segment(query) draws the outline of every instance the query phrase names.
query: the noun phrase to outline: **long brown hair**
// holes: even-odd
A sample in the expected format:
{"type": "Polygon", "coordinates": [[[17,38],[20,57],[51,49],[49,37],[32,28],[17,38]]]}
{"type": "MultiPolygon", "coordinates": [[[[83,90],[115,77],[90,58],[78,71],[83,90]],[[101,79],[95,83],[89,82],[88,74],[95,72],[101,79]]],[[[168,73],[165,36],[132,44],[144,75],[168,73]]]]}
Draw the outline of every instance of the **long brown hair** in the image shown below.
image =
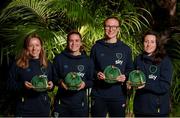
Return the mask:
{"type": "Polygon", "coordinates": [[[154,52],[152,54],[153,60],[154,58],[153,63],[155,64],[159,64],[164,57],[166,56],[166,52],[164,48],[164,46],[161,41],[160,36],[157,32],[151,30],[149,31],[148,31],[144,34],[143,39],[143,43],[145,38],[147,35],[154,35],[156,38],[156,48],[154,52]]]}
{"type": "Polygon", "coordinates": [[[43,42],[40,36],[35,33],[34,33],[27,35],[24,40],[24,43],[22,51],[20,54],[17,58],[17,59],[16,63],[18,67],[24,68],[28,68],[29,66],[29,59],[31,59],[31,57],[27,48],[28,48],[30,40],[33,38],[35,38],[39,39],[41,45],[41,49],[39,57],[40,62],[41,66],[45,67],[45,69],[48,65],[47,59],[45,53],[43,46],[43,42]]]}

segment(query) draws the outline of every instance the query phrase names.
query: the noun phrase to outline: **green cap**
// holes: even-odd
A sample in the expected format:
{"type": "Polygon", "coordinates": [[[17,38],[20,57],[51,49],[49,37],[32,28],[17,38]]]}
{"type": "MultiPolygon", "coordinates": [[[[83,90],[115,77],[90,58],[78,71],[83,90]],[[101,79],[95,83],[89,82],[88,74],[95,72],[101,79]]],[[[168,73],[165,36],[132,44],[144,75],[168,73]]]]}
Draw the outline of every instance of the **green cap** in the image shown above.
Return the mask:
{"type": "Polygon", "coordinates": [[[138,70],[134,70],[130,72],[129,76],[128,80],[129,78],[128,82],[129,81],[131,85],[132,86],[136,87],[144,85],[146,83],[146,79],[145,75],[142,71],[138,70]]]}
{"type": "Polygon", "coordinates": [[[48,80],[47,76],[41,75],[37,76],[39,75],[37,75],[33,77],[31,81],[31,82],[34,87],[33,89],[38,92],[42,92],[47,90],[48,84],[48,80]]]}
{"type": "Polygon", "coordinates": [[[120,75],[121,75],[121,73],[120,69],[112,65],[110,65],[106,67],[104,71],[105,77],[105,82],[110,83],[116,83],[117,82],[116,78],[120,75]]]}
{"type": "Polygon", "coordinates": [[[64,81],[67,86],[69,90],[77,90],[78,89],[80,84],[82,81],[81,77],[75,72],[71,72],[67,74],[65,78],[65,81],[64,81]]]}

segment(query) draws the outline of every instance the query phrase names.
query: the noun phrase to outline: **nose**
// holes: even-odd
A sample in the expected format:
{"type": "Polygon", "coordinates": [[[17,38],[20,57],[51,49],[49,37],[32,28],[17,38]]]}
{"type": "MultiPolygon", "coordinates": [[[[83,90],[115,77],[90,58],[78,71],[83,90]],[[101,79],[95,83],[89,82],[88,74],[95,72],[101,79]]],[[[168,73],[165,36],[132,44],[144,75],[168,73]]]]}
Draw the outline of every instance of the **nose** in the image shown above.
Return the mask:
{"type": "Polygon", "coordinates": [[[73,41],[72,44],[74,45],[78,42],[75,41],[73,41]]]}
{"type": "Polygon", "coordinates": [[[37,49],[36,48],[36,46],[33,46],[33,50],[37,49]]]}
{"type": "Polygon", "coordinates": [[[146,42],[147,46],[149,45],[148,41],[147,44],[146,42]]]}
{"type": "Polygon", "coordinates": [[[150,44],[150,42],[147,42],[147,46],[151,45],[150,44]]]}
{"type": "Polygon", "coordinates": [[[72,41],[72,45],[76,44],[74,43],[76,42],[72,41]]]}

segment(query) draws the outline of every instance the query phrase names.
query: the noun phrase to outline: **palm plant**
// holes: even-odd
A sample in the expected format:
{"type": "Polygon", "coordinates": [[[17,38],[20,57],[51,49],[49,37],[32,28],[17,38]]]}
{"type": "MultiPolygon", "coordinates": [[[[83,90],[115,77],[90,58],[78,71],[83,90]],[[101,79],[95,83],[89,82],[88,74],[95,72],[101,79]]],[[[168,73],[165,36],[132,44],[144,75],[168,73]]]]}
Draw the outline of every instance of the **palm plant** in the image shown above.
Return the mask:
{"type": "Polygon", "coordinates": [[[171,111],[172,116],[178,116],[180,115],[180,111],[175,111],[180,109],[179,105],[180,99],[180,88],[179,90],[180,84],[180,80],[179,82],[180,77],[179,74],[180,70],[179,65],[180,67],[180,61],[179,63],[180,57],[180,51],[179,53],[180,47],[180,29],[177,29],[178,32],[174,33],[171,37],[171,39],[172,40],[168,41],[167,50],[169,55],[172,59],[173,69],[174,70],[173,73],[173,77],[171,91],[171,95],[172,109],[172,113],[171,111]]]}
{"type": "Polygon", "coordinates": [[[65,24],[64,27],[62,23],[58,23],[69,19],[67,27],[68,26],[72,27],[74,26],[70,23],[76,20],[77,21],[82,20],[80,21],[85,22],[85,18],[88,22],[88,17],[81,6],[78,3],[74,6],[72,6],[73,2],[69,0],[65,1],[61,1],[59,5],[59,0],[47,0],[49,1],[43,0],[13,0],[2,12],[0,18],[0,23],[2,27],[0,31],[0,35],[1,39],[4,39],[1,46],[3,47],[1,51],[1,55],[4,55],[4,52],[7,51],[10,53],[13,48],[17,49],[11,52],[16,54],[20,51],[22,44],[23,38],[28,34],[34,32],[38,32],[40,36],[44,39],[45,43],[46,51],[49,59],[52,59],[55,55],[55,53],[58,53],[63,49],[66,42],[66,32],[67,28],[65,24]],[[84,12],[85,17],[81,15],[81,17],[77,16],[71,16],[71,14],[78,14],[73,12],[74,9],[78,9],[80,13],[84,12]],[[62,16],[65,20],[60,21],[59,20],[62,16]],[[64,5],[68,7],[65,10],[64,5]],[[67,15],[65,16],[63,13],[68,12],[66,13],[67,15]],[[58,7],[61,5],[63,7],[58,7]],[[68,18],[64,18],[65,17],[67,17],[68,15],[68,18]],[[66,2],[67,5],[65,5],[66,2]]]}
{"type": "MultiPolygon", "coordinates": [[[[24,36],[25,36],[30,33],[34,32],[38,30],[39,32],[43,30],[47,33],[49,29],[48,26],[50,21],[48,21],[54,12],[44,6],[48,3],[46,2],[41,2],[43,1],[37,2],[38,1],[31,2],[28,0],[23,1],[19,0],[18,0],[10,3],[4,10],[1,15],[1,19],[3,19],[4,20],[0,23],[6,26],[11,26],[9,27],[3,27],[1,30],[1,38],[4,39],[2,44],[4,48],[5,47],[8,48],[11,53],[11,47],[16,49],[16,50],[12,52],[16,54],[20,51],[24,36]],[[36,20],[36,21],[34,20],[35,18],[36,20]],[[7,34],[11,33],[10,34],[10,35],[7,34]]],[[[53,35],[49,35],[47,36],[51,36],[53,35]]],[[[49,38],[52,39],[53,37],[49,38]]],[[[2,55],[4,54],[2,53],[1,53],[2,55]]]]}
{"type": "MultiPolygon", "coordinates": [[[[129,6],[123,9],[119,7],[115,10],[109,7],[109,3],[105,1],[105,8],[102,3],[94,8],[95,1],[90,4],[86,1],[79,0],[75,1],[67,0],[47,0],[49,1],[43,0],[14,0],[4,9],[1,15],[0,20],[0,24],[2,24],[1,35],[0,35],[3,40],[2,47],[1,56],[7,50],[11,53],[11,49],[15,47],[17,51],[12,51],[13,53],[17,54],[19,51],[22,44],[23,37],[32,32],[38,32],[46,42],[45,45],[47,53],[49,59],[52,59],[55,55],[55,54],[62,50],[66,42],[65,40],[66,32],[72,29],[78,29],[83,34],[84,38],[83,38],[86,48],[88,52],[96,40],[102,37],[103,33],[102,26],[102,22],[109,14],[118,16],[121,20],[121,28],[122,26],[121,32],[119,36],[134,49],[135,54],[139,53],[136,47],[137,47],[133,41],[132,33],[135,34],[142,31],[144,25],[147,27],[148,21],[144,16],[138,13],[137,9],[133,7],[130,3],[125,0],[117,2],[118,3],[113,2],[115,6],[124,5],[129,6]],[[96,12],[91,12],[91,9],[96,9],[96,12]],[[96,16],[94,20],[92,16],[96,16]]],[[[146,13],[150,14],[146,9],[140,9],[146,11],[146,13]]]]}
{"type": "Polygon", "coordinates": [[[120,1],[115,0],[105,1],[101,0],[99,1],[95,1],[87,0],[86,4],[84,4],[85,6],[90,4],[94,4],[87,7],[92,15],[97,17],[94,17],[94,21],[93,25],[87,25],[80,27],[80,31],[83,35],[85,40],[86,39],[92,39],[90,40],[86,40],[85,44],[91,44],[86,46],[88,46],[87,50],[89,53],[89,50],[95,42],[97,40],[103,37],[103,20],[107,17],[112,16],[116,16],[120,19],[121,23],[121,27],[120,25],[121,30],[119,34],[119,38],[127,44],[133,49],[133,57],[135,57],[140,51],[139,40],[144,29],[147,29],[149,26],[149,22],[145,16],[144,16],[145,14],[148,18],[152,18],[151,15],[151,13],[147,10],[143,8],[134,7],[132,3],[131,3],[126,0],[118,0],[120,1]]]}
{"type": "Polygon", "coordinates": [[[173,77],[171,91],[171,95],[172,107],[171,116],[180,116],[180,109],[179,105],[180,99],[180,88],[179,90],[180,84],[180,80],[179,82],[180,77],[179,75],[180,71],[179,67],[180,65],[180,61],[179,63],[180,57],[180,50],[179,52],[180,48],[180,25],[179,25],[180,23],[178,19],[180,18],[180,2],[177,2],[177,14],[176,19],[177,17],[176,23],[177,25],[173,27],[171,27],[172,33],[171,33],[172,35],[170,36],[170,40],[168,41],[166,46],[167,50],[168,53],[172,60],[173,68],[173,77]]]}

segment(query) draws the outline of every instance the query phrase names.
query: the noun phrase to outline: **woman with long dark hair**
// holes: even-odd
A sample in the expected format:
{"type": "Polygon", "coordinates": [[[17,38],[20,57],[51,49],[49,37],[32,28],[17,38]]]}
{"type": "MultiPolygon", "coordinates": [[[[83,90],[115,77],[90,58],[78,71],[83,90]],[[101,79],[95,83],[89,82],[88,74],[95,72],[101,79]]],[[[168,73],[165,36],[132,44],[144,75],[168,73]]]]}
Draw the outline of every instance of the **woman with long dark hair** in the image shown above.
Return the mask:
{"type": "Polygon", "coordinates": [[[146,82],[145,86],[139,87],[136,92],[134,100],[134,109],[135,117],[139,117],[143,116],[144,117],[149,116],[154,117],[152,116],[160,117],[164,117],[169,115],[170,99],[170,88],[172,77],[172,66],[170,58],[166,55],[166,52],[164,48],[164,45],[161,43],[159,35],[155,32],[153,31],[149,31],[147,32],[146,32],[143,38],[144,52],[138,56],[135,60],[135,65],[136,69],[143,71],[146,77],[146,82]]]}

